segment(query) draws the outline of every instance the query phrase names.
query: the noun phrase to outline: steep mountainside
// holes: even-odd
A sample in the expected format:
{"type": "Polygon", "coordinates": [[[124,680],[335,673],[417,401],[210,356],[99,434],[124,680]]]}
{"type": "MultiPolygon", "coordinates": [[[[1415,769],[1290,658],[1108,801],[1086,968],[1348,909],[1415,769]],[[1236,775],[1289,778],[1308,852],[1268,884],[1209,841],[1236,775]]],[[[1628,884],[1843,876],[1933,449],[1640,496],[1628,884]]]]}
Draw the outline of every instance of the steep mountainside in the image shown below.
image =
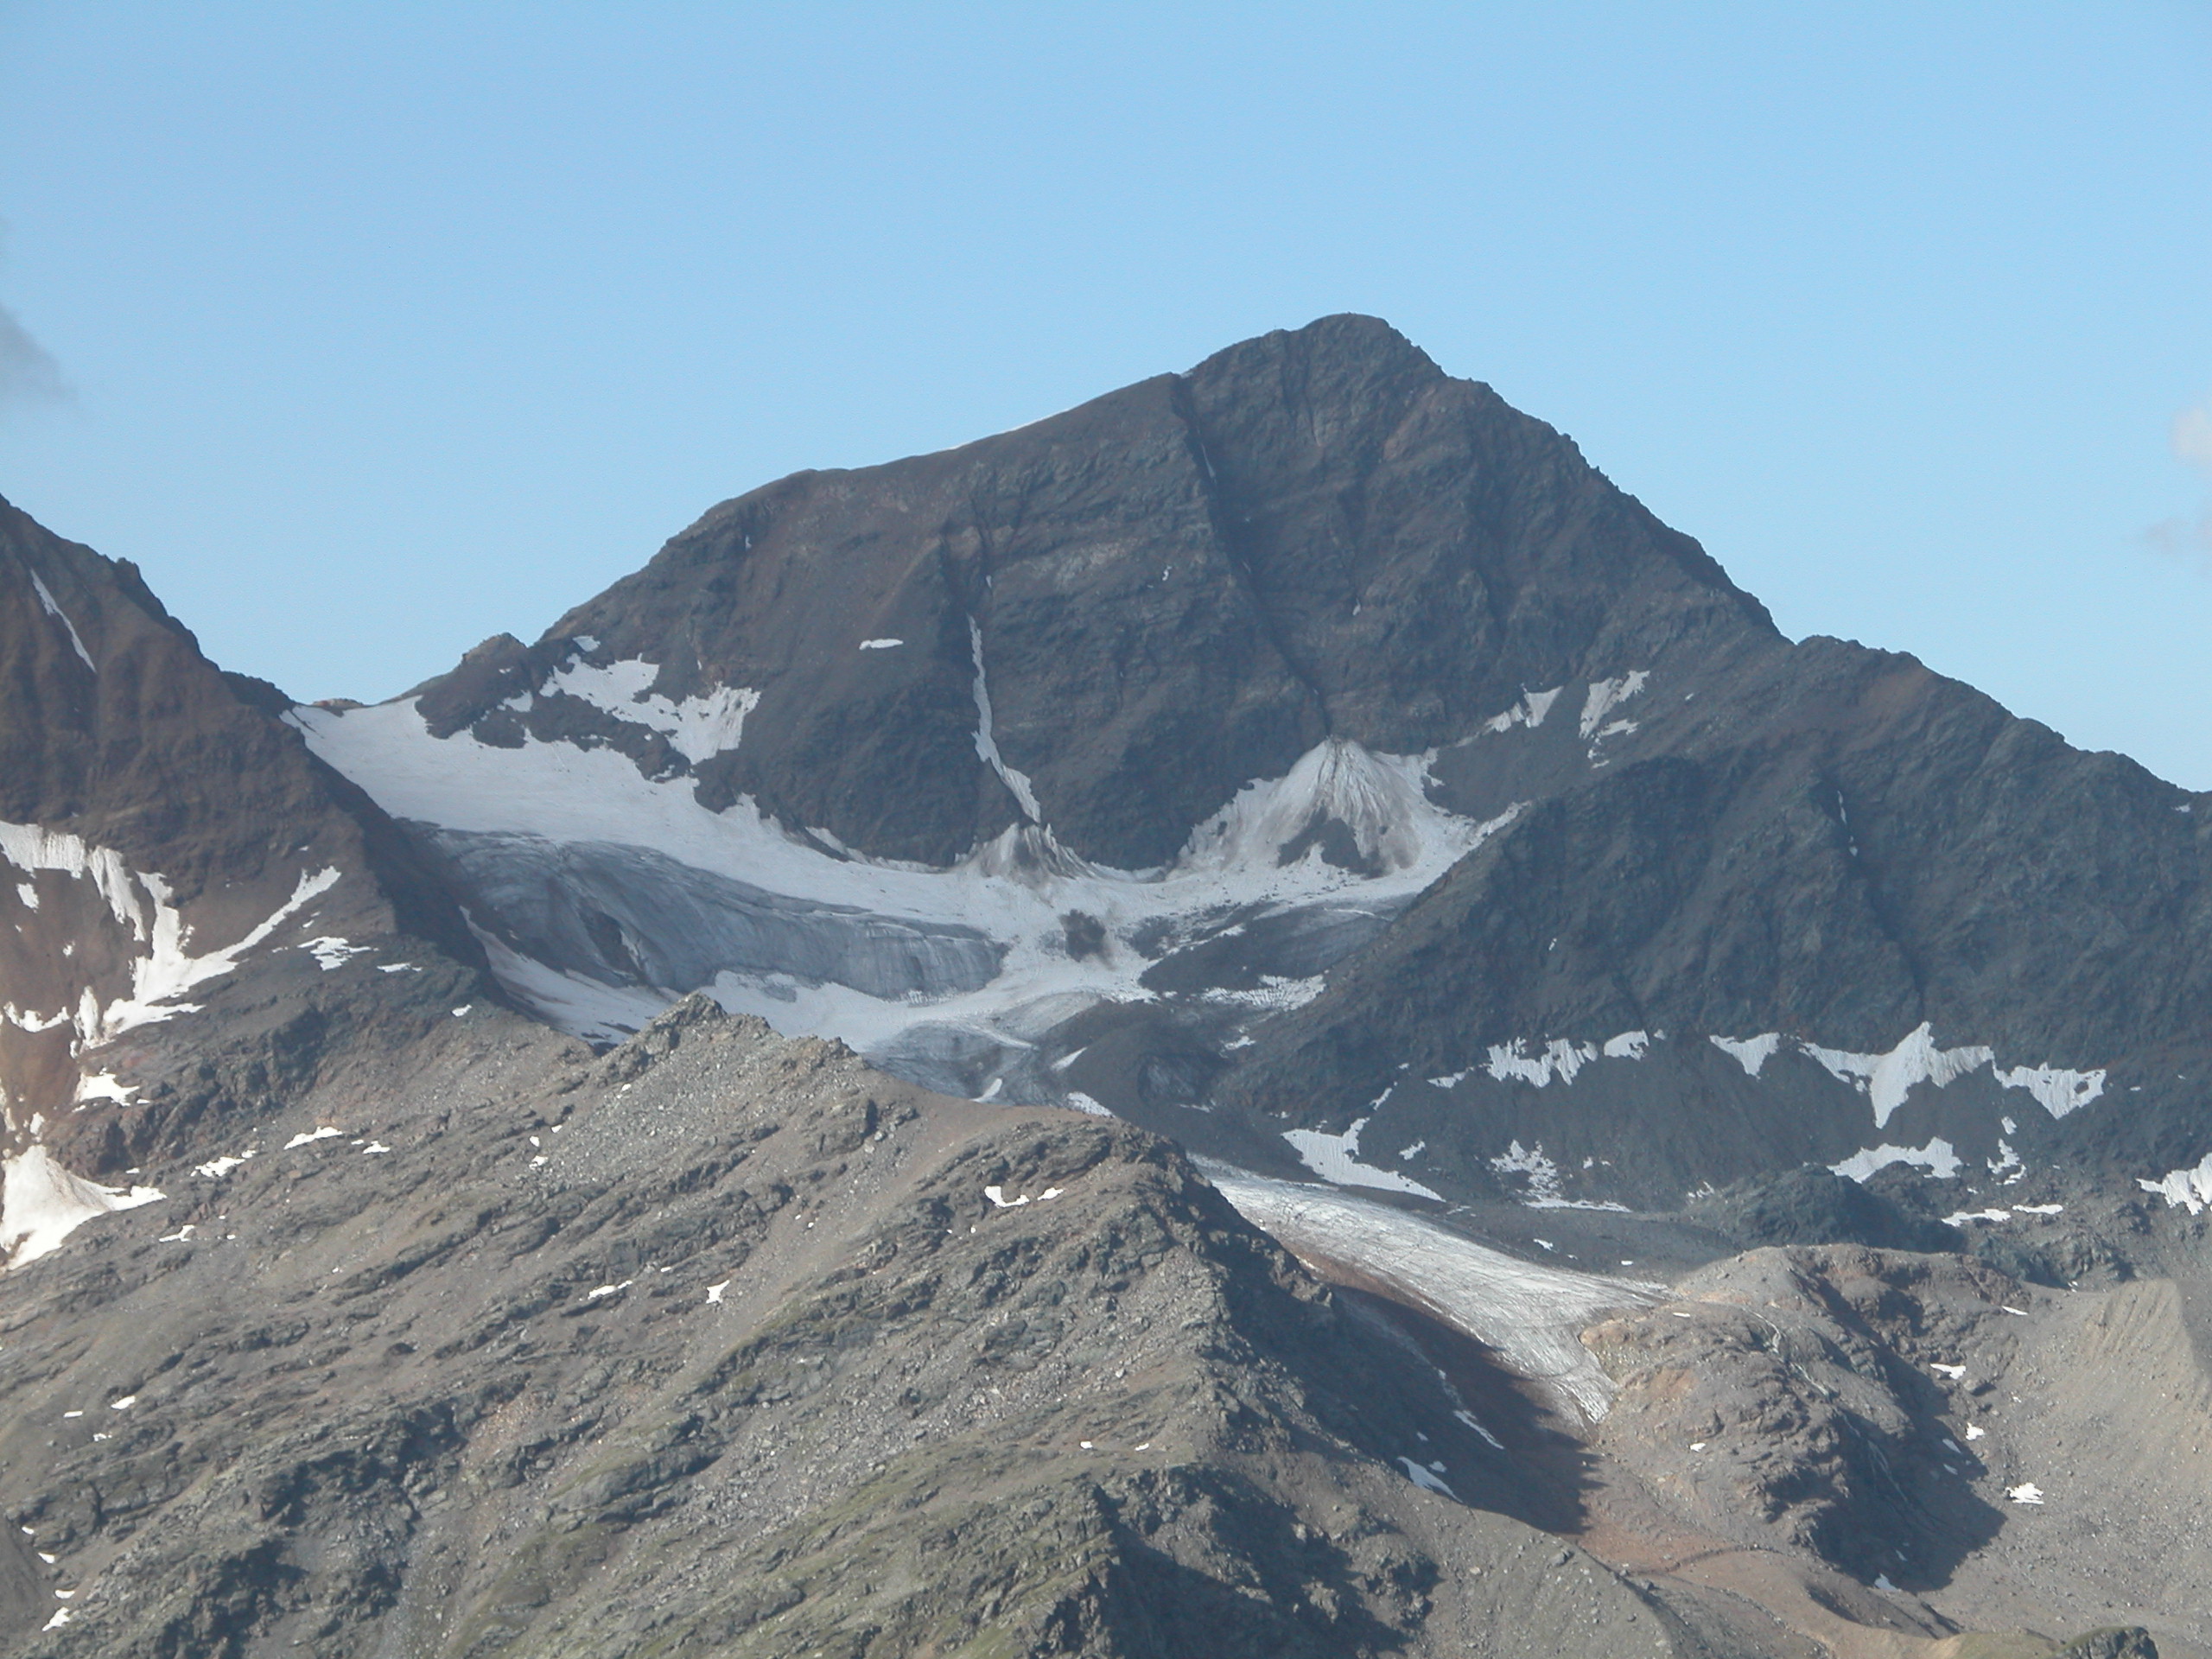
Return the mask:
{"type": "Polygon", "coordinates": [[[725,505],[531,646],[503,638],[391,703],[305,706],[210,664],[135,572],[0,510],[0,1655],[448,1659],[816,1654],[837,1659],[1669,1654],[1693,1659],[2212,1659],[2212,1409],[2207,804],[2113,756],[2088,755],[1910,660],[1825,639],[1791,644],[1694,543],[1659,524],[1552,432],[1365,318],[1328,318],[950,454],[785,480],[725,505]]]}
{"type": "Polygon", "coordinates": [[[1708,557],[1589,468],[1567,439],[1438,368],[1381,322],[1344,316],[1235,346],[1201,365],[965,448],[854,473],[801,474],[724,505],[531,646],[495,640],[416,694],[379,708],[297,710],[313,748],[392,812],[470,906],[502,981],[527,1007],[594,1040],[612,1040],[692,988],[791,1032],[840,1036],[898,1075],[974,1098],[1103,1107],[1241,1164],[1452,1199],[1677,1205],[1699,1187],[1821,1162],[1860,1178],[1899,1163],[1963,1191],[2037,1168],[2196,1192],[2197,1160],[2211,1154],[2212,828],[2197,799],[2117,757],[2087,754],[1910,660],[1828,639],[1789,644],[1708,557]]]}
{"type": "Polygon", "coordinates": [[[186,1144],[198,1119],[253,1108],[310,1078],[357,1042],[403,1040],[474,984],[480,954],[404,839],[359,792],[319,765],[276,717],[286,702],[273,688],[220,673],[148,590],[135,569],[59,539],[0,502],[0,1109],[4,1109],[5,1208],[0,1249],[18,1255],[128,1193],[90,1182],[186,1144]],[[382,974],[358,958],[422,957],[409,969],[382,974]]]}

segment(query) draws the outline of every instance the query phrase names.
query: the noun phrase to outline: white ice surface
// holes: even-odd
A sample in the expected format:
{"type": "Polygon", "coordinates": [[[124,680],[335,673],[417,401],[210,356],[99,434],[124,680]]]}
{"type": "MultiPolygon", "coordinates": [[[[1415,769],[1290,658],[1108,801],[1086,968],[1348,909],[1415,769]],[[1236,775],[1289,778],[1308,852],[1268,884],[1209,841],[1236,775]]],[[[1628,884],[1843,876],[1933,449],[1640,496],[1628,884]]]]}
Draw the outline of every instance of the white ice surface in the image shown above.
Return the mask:
{"type": "Polygon", "coordinates": [[[1620,677],[1592,683],[1588,687],[1579,725],[1580,735],[1586,741],[1598,735],[1607,717],[1617,706],[1640,693],[1649,683],[1649,676],[1647,671],[1633,671],[1620,677]]]}
{"type": "Polygon", "coordinates": [[[740,747],[744,721],[759,702],[760,692],[747,688],[723,686],[704,695],[677,701],[650,691],[660,665],[634,658],[600,666],[573,658],[543,681],[538,695],[566,694],[578,698],[621,719],[663,734],[678,753],[695,764],[740,747]]]}
{"type": "Polygon", "coordinates": [[[569,974],[518,953],[493,934],[480,928],[465,909],[462,914],[485,950],[496,979],[558,1027],[591,1041],[614,1042],[635,1033],[664,1011],[671,998],[641,987],[619,987],[569,974]]]}
{"type": "Polygon", "coordinates": [[[1836,1173],[1860,1182],[1869,1179],[1877,1170],[1894,1163],[1903,1163],[1926,1170],[1938,1178],[1948,1179],[1956,1174],[1963,1165],[1949,1141],[1936,1136],[1925,1147],[1917,1148],[1896,1146],[1889,1143],[1860,1151],[1829,1167],[1836,1173]]]}
{"type": "Polygon", "coordinates": [[[2138,1185],[2142,1190],[2164,1198],[2170,1206],[2183,1208],[2194,1217],[2212,1205],[2212,1153],[2208,1153],[2196,1167],[2177,1169],[2156,1179],[2139,1179],[2138,1185]]]}
{"type": "Polygon", "coordinates": [[[1512,708],[1484,722],[1484,730],[1502,734],[1517,724],[1533,729],[1540,727],[1564,688],[1554,688],[1545,691],[1526,693],[1512,708]]]}
{"type": "Polygon", "coordinates": [[[18,1155],[0,1161],[0,1251],[6,1251],[10,1267],[20,1266],[54,1250],[78,1226],[99,1215],[133,1208],[164,1198],[164,1193],[151,1186],[111,1189],[79,1177],[54,1160],[43,1145],[33,1145],[18,1155]]]}
{"type": "MultiPolygon", "coordinates": [[[[652,782],[616,751],[530,741],[516,750],[490,747],[465,733],[432,739],[411,701],[342,712],[302,706],[288,716],[319,756],[353,779],[395,817],[461,830],[631,845],[785,896],[891,917],[971,925],[1008,947],[999,977],[982,988],[930,1002],[878,999],[842,986],[725,972],[708,988],[727,1009],[761,1015],[783,1034],[835,1036],[870,1052],[921,1020],[950,1023],[1002,1038],[1023,1010],[1051,998],[1145,1000],[1142,957],[1124,947],[1074,960],[1065,954],[1061,914],[1077,908],[1099,918],[1117,942],[1146,923],[1343,899],[1385,903],[1418,893],[1519,811],[1479,823],[1436,807],[1426,797],[1430,756],[1375,755],[1344,740],[1325,741],[1280,779],[1255,780],[1193,832],[1176,862],[1163,869],[1128,873],[1072,856],[1035,825],[1017,826],[950,868],[830,856],[765,817],[747,798],[719,814],[698,805],[689,778],[652,782]],[[1384,874],[1365,878],[1325,862],[1316,849],[1285,866],[1279,853],[1319,812],[1342,821],[1384,874]]],[[[610,988],[526,961],[480,933],[500,981],[556,1025],[586,1036],[613,1037],[641,1026],[673,998],[651,987],[610,988]]],[[[1236,995],[1257,1009],[1291,1005],[1320,989],[1319,977],[1236,995]]]]}
{"type": "Polygon", "coordinates": [[[1592,1421],[1605,1415],[1615,1387],[1578,1338],[1580,1330],[1610,1310],[1653,1305],[1668,1295],[1663,1287],[1522,1262],[1403,1211],[1330,1188],[1274,1181],[1208,1163],[1205,1172],[1236,1210],[1302,1258],[1338,1262],[1406,1294],[1497,1353],[1507,1366],[1560,1395],[1592,1421]]]}
{"type": "Polygon", "coordinates": [[[1776,1052],[1782,1040],[1780,1033],[1768,1033],[1747,1039],[1736,1039],[1713,1035],[1708,1040],[1738,1061],[1748,1077],[1757,1078],[1764,1065],[1776,1052]]]}
{"type": "MultiPolygon", "coordinates": [[[[1392,1191],[1441,1201],[1441,1194],[1395,1172],[1362,1163],[1357,1159],[1360,1135],[1369,1119],[1356,1119],[1342,1135],[1300,1128],[1283,1133],[1307,1167],[1333,1184],[1392,1191]]],[[[1420,1149],[1417,1145],[1402,1156],[1420,1149]]]]}
{"type": "Polygon", "coordinates": [[[88,668],[97,672],[97,666],[73,622],[37,575],[32,572],[31,580],[42,607],[48,614],[59,620],[67,632],[75,652],[88,668]]]}

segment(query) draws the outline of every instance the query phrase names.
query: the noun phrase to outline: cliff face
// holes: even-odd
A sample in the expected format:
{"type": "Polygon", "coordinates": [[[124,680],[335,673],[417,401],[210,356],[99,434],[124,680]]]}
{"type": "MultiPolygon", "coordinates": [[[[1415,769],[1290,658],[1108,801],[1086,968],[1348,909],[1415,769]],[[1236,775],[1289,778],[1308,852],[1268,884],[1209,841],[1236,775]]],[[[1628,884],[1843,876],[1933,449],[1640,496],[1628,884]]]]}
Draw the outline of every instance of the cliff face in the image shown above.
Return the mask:
{"type": "Polygon", "coordinates": [[[823,828],[859,852],[945,865],[1028,817],[1082,857],[1129,870],[1168,863],[1192,829],[1254,779],[1280,776],[1325,735],[1402,753],[1457,741],[1530,687],[1586,675],[1591,667],[1771,633],[1763,611],[1696,548],[1607,484],[1561,435],[1506,407],[1488,388],[1450,378],[1386,324],[1344,316],[1230,348],[1184,376],[1160,376],[1047,420],[950,452],[850,473],[802,474],[716,507],[637,574],[566,615],[533,652],[498,648],[428,688],[423,710],[440,735],[466,727],[489,742],[605,732],[610,711],[545,693],[543,673],[569,640],[595,641],[588,658],[652,664],[654,691],[678,702],[743,690],[743,742],[630,738],[649,769],[695,772],[709,805],[751,794],[791,825],[823,828]],[[987,686],[996,762],[979,752],[978,683],[987,686]]]}
{"type": "Polygon", "coordinates": [[[0,503],[0,1090],[8,1154],[48,1144],[89,1175],[121,1168],[195,1116],[298,1083],[321,1062],[332,1024],[372,1023],[421,995],[351,961],[404,943],[464,963],[474,950],[463,925],[384,814],[314,759],[277,717],[288,702],[272,688],[220,672],[147,589],[135,569],[55,537],[0,503]]]}

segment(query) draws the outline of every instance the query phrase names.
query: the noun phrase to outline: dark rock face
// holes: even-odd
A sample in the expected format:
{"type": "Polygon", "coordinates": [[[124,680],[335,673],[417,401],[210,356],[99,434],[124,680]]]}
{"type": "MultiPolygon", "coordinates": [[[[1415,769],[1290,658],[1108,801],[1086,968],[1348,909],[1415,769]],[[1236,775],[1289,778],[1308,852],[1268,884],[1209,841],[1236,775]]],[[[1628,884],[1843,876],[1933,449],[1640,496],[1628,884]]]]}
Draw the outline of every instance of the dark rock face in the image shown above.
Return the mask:
{"type": "Polygon", "coordinates": [[[2001,1306],[2022,1294],[2017,1286],[1986,1269],[1919,1256],[1897,1257],[1848,1248],[1757,1251],[1687,1281],[1685,1303],[1668,1312],[1609,1321],[1589,1332],[1587,1343],[1623,1387],[1600,1435],[1614,1452],[1665,1487],[1696,1491],[1709,1528],[1744,1540],[1783,1541],[1845,1568],[1865,1583],[1882,1575],[1919,1586],[1940,1585],[2002,1525],[1999,1513],[1957,1478],[1957,1470],[1980,1461],[1945,1436],[1953,1403],[1932,1381],[1928,1364],[1967,1353],[2003,1352],[2012,1335],[2001,1306]],[[1682,1478],[1701,1461],[1727,1465],[1726,1478],[1682,1478]],[[1742,1436],[1737,1426],[1752,1421],[1762,1432],[1742,1436]]]}
{"type": "Polygon", "coordinates": [[[135,569],[59,539],[0,501],[0,1103],[7,1108],[6,1152],[43,1138],[87,1173],[123,1167],[205,1112],[297,1084],[327,1048],[395,1016],[414,1029],[423,1001],[474,981],[481,955],[413,845],[355,787],[320,765],[278,717],[290,702],[271,686],[220,672],[148,590],[135,569]],[[404,985],[346,961],[375,949],[418,946],[442,966],[404,985]],[[225,1018],[194,1013],[213,1001],[225,1018]]]}
{"type": "Polygon", "coordinates": [[[1882,1249],[1925,1252],[1956,1251],[1966,1243],[1958,1229],[1910,1212],[1894,1199],[1816,1165],[1745,1183],[1692,1203],[1688,1212],[1745,1249],[1772,1245],[1856,1243],[1882,1249]]]}
{"type": "MultiPolygon", "coordinates": [[[[948,864],[1022,817],[1022,804],[976,750],[978,669],[1005,766],[1029,779],[1041,817],[1071,850],[1124,869],[1166,863],[1195,825],[1252,779],[1278,776],[1325,734],[1402,753],[1456,740],[1531,687],[1772,633],[1764,612],[1688,538],[1669,531],[1587,466],[1570,442],[1476,385],[1452,379],[1385,324],[1344,316],[1230,348],[1184,376],[1163,376],[1011,433],[948,452],[853,473],[803,474],[716,507],[639,572],[565,616],[537,648],[493,640],[423,695],[432,728],[499,741],[503,703],[536,688],[570,639],[596,641],[595,658],[658,663],[656,690],[676,700],[728,685],[760,691],[737,751],[696,762],[701,798],[715,806],[751,794],[791,826],[820,826],[868,854],[948,864]]],[[[545,738],[593,729],[594,713],[546,698],[519,723],[545,738]]]]}
{"type": "MultiPolygon", "coordinates": [[[[1487,734],[1438,764],[1449,796],[1474,813],[1529,802],[1514,821],[1427,893],[1376,943],[1332,969],[1325,995],[1267,1030],[1221,1090],[1237,1105],[1338,1116],[1394,1080],[1402,1062],[1423,1077],[1479,1068],[1491,1046],[1648,1031],[1687,1038],[1640,1075],[1637,1112],[1584,1136],[1599,1157],[1636,1143],[1651,1178],[1640,1199],[1808,1160],[1832,1162],[1875,1139],[1917,1147],[1939,1134],[1974,1160],[2000,1160],[1996,1125],[2095,1162],[2116,1154],[2145,1167],[2193,1162],[2207,1136],[2202,1066],[2212,1014],[2212,832],[2195,798],[2117,755],[2086,754],[1910,659],[1818,639],[1764,648],[1680,677],[1656,672],[1633,707],[1637,726],[1590,754],[1544,729],[1487,734]],[[2057,1122],[2015,1090],[1921,1088],[1893,1122],[1878,1123],[1822,1068],[1786,1051],[1753,1081],[1705,1048],[1705,1037],[1773,1033],[1879,1056],[1926,1021],[1936,1046],[1986,1045],[1999,1066],[2107,1071],[2098,1093],[2057,1122]],[[1668,1149],[1690,1124],[1706,1151],[1668,1149]]],[[[1459,1111],[1491,1116],[1496,1144],[1535,1096],[1476,1071],[1453,1098],[1459,1111]]]]}

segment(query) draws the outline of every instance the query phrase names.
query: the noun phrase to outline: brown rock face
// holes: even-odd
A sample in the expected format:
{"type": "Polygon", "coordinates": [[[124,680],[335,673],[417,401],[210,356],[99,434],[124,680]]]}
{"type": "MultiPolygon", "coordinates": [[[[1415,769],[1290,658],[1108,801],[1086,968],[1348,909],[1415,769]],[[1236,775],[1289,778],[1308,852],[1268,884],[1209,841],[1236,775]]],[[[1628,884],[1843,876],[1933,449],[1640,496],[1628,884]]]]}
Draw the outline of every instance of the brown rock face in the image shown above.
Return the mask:
{"type": "MultiPolygon", "coordinates": [[[[566,615],[532,652],[492,641],[424,696],[434,730],[469,724],[494,742],[516,718],[499,708],[580,636],[611,656],[658,664],[658,690],[677,698],[728,685],[759,691],[741,751],[699,765],[701,798],[716,806],[750,793],[792,826],[819,826],[869,854],[948,863],[1024,816],[1023,804],[977,751],[979,673],[1004,765],[1030,781],[1039,814],[1070,849],[1122,868],[1166,862],[1194,825],[1253,779],[1279,775],[1325,734],[1402,753],[1459,739],[1529,687],[1649,662],[1682,646],[1771,636],[1766,615],[1688,538],[1667,529],[1587,465],[1570,442],[1476,384],[1453,379],[1384,323],[1349,315],[1255,340],[1037,423],[960,448],[855,472],[801,474],[715,507],[639,572],[566,615]]],[[[550,698],[521,720],[540,736],[599,734],[599,712],[550,698]]],[[[671,754],[640,741],[640,765],[668,768],[671,754]]]]}
{"type": "MultiPolygon", "coordinates": [[[[146,588],[135,568],[61,540],[0,501],[0,1089],[10,1152],[37,1133],[88,1169],[125,1160],[175,1109],[158,1103],[179,1071],[198,1065],[200,1039],[220,1044],[234,1034],[188,1016],[214,994],[253,999],[255,985],[334,992],[308,941],[335,938],[340,965],[374,942],[410,934],[431,951],[474,952],[456,913],[418,876],[404,841],[360,793],[315,761],[277,716],[288,702],[273,688],[219,671],[146,588]]],[[[390,979],[372,1000],[405,999],[390,979]]]]}

